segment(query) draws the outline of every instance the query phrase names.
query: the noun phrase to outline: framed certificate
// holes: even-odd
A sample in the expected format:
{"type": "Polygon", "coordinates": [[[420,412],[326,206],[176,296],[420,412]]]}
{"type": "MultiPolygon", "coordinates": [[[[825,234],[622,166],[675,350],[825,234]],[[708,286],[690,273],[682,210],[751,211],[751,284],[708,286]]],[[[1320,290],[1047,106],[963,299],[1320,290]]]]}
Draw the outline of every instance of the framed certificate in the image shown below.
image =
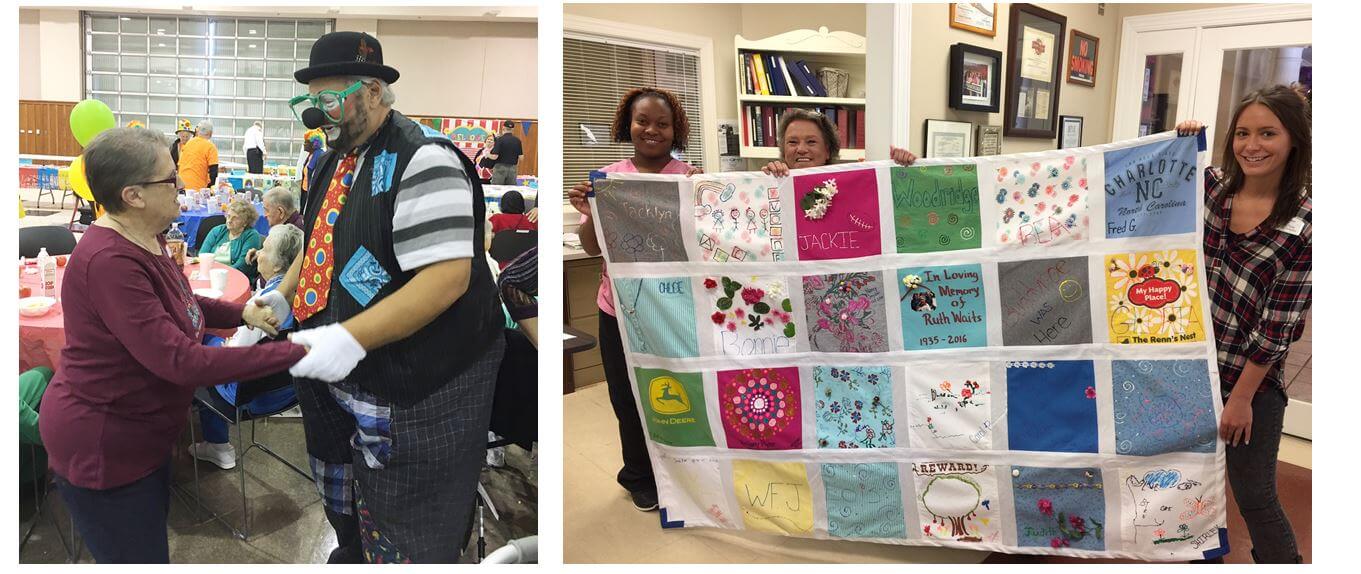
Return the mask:
{"type": "Polygon", "coordinates": [[[950,3],[950,27],[969,31],[991,37],[996,37],[996,23],[997,3],[950,3]]]}
{"type": "Polygon", "coordinates": [[[1007,91],[1003,126],[1004,134],[1009,137],[1055,138],[1057,129],[1057,115],[1062,74],[1063,51],[1066,31],[1066,17],[1030,4],[1012,4],[1010,10],[1010,28],[1007,46],[1008,58],[1007,91]]]}
{"type": "Polygon", "coordinates": [[[927,119],[925,125],[925,142],[924,149],[927,158],[950,157],[969,157],[973,147],[973,124],[966,122],[927,119]]]}
{"type": "Polygon", "coordinates": [[[1066,116],[1060,116],[1060,131],[1058,141],[1058,149],[1082,147],[1083,118],[1079,116],[1066,116]]]}

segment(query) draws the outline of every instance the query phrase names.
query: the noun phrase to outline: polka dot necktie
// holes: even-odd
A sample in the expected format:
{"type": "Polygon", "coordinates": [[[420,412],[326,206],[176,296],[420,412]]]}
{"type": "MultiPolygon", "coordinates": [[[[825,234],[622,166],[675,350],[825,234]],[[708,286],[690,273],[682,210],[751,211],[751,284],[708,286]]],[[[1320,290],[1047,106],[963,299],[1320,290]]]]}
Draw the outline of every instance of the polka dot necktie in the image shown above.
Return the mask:
{"type": "Polygon", "coordinates": [[[357,155],[353,152],[342,159],[336,169],[312,228],[293,303],[294,317],[301,323],[326,307],[333,271],[334,247],[332,232],[341,210],[345,204],[348,191],[353,181],[357,155]]]}

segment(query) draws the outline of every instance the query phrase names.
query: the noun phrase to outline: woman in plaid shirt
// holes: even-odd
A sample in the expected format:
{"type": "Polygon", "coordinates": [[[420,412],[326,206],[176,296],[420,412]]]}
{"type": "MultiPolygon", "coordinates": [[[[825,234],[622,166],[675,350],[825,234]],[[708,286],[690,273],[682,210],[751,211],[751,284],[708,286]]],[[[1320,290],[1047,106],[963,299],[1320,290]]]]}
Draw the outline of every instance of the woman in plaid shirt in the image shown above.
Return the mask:
{"type": "MultiPolygon", "coordinates": [[[[1289,563],[1301,561],[1292,529],[1276,493],[1276,464],[1287,400],[1282,365],[1292,343],[1300,338],[1311,301],[1311,106],[1307,95],[1292,87],[1278,85],[1254,91],[1239,101],[1228,130],[1223,157],[1232,158],[1222,170],[1206,169],[1206,210],[1204,247],[1224,405],[1219,434],[1226,442],[1228,477],[1254,546],[1251,553],[1256,562],[1289,563]]],[[[1179,133],[1192,136],[1201,130],[1201,123],[1187,120],[1176,127],[1179,133]]]]}

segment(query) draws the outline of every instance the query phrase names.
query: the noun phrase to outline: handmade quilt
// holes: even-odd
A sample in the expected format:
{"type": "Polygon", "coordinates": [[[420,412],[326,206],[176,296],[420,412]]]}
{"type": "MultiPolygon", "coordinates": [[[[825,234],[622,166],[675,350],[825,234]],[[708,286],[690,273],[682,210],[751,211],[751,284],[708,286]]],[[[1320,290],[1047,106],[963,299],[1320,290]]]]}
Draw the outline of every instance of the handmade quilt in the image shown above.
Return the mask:
{"type": "Polygon", "coordinates": [[[1201,246],[1203,142],[1169,133],[1100,146],[978,158],[923,159],[908,168],[884,161],[796,170],[782,179],[749,172],[696,175],[597,174],[591,201],[612,279],[628,363],[658,482],[662,526],[744,529],[801,537],[957,547],[1000,552],[1171,561],[1216,557],[1227,552],[1223,445],[1216,434],[1221,408],[1201,246]]]}

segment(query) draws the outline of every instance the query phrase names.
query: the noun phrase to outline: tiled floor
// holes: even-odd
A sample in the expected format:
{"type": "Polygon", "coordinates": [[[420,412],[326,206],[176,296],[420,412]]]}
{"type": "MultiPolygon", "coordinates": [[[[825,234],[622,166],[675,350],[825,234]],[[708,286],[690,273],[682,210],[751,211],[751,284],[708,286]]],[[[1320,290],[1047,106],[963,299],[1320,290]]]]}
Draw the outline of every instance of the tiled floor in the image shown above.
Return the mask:
{"type": "MultiPolygon", "coordinates": [[[[172,495],[168,531],[171,563],[323,563],[334,546],[334,533],[325,518],[315,486],[268,456],[254,451],[248,455],[246,485],[250,501],[252,533],[248,542],[239,541],[221,524],[195,515],[186,499],[172,495]]],[[[537,472],[529,453],[517,447],[508,447],[505,468],[483,469],[482,480],[500,516],[499,521],[486,511],[485,524],[488,553],[502,546],[507,540],[537,534],[537,472]]],[[[62,563],[67,555],[57,534],[58,525],[69,534],[69,518],[58,493],[53,490],[31,539],[20,551],[20,563],[62,563]]],[[[242,513],[238,470],[223,471],[208,463],[199,463],[200,487],[206,507],[225,513],[228,521],[239,526],[242,513]]],[[[301,418],[272,418],[259,426],[259,439],[284,457],[307,468],[301,418]]],[[[192,492],[193,466],[182,445],[173,464],[174,480],[192,492]]],[[[20,493],[20,533],[26,531],[34,518],[33,487],[25,486],[20,493]]],[[[93,562],[88,552],[82,553],[80,562],[93,562]]],[[[476,530],[468,552],[476,552],[476,530]]],[[[188,443],[187,431],[182,442],[188,443]]]]}
{"type": "MultiPolygon", "coordinates": [[[[635,511],[627,494],[614,480],[621,463],[616,422],[604,383],[585,387],[564,396],[564,561],[568,563],[797,563],[878,562],[941,563],[1090,562],[1056,557],[1016,556],[974,551],[793,538],[746,532],[698,528],[661,530],[658,514],[635,511]]],[[[1308,562],[1311,555],[1312,482],[1310,469],[1282,462],[1278,473],[1281,497],[1299,540],[1302,554],[1308,562]]],[[[1227,562],[1249,562],[1247,534],[1235,504],[1228,507],[1232,549],[1227,562]]],[[[1282,454],[1308,465],[1310,443],[1288,437],[1282,454]]]]}

